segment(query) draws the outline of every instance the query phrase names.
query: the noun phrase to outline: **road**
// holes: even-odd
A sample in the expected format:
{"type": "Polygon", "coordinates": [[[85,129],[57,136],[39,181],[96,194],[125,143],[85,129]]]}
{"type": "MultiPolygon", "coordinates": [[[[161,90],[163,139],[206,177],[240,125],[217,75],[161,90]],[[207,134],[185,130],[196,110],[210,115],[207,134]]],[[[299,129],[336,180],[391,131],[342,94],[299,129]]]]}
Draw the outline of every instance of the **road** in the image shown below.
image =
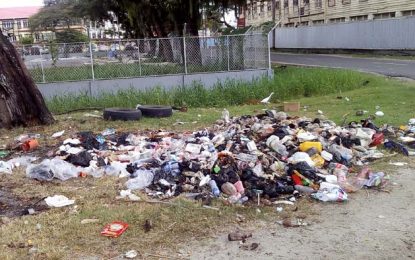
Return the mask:
{"type": "Polygon", "coordinates": [[[273,63],[288,64],[311,66],[315,66],[352,69],[367,72],[371,72],[393,77],[403,77],[413,79],[415,79],[415,60],[381,59],[383,58],[360,58],[337,55],[307,54],[295,54],[279,53],[271,52],[271,59],[273,63]]]}
{"type": "MultiPolygon", "coordinates": [[[[236,224],[221,232],[215,237],[200,241],[188,243],[187,250],[193,259],[215,260],[220,259],[322,259],[338,260],[395,259],[415,259],[415,226],[411,223],[415,222],[415,209],[412,205],[415,197],[415,179],[413,175],[414,166],[411,162],[409,168],[403,167],[387,173],[391,175],[393,184],[388,187],[386,192],[371,190],[362,190],[356,193],[349,193],[349,201],[345,203],[313,203],[304,219],[308,226],[295,228],[285,228],[274,221],[264,222],[258,221],[250,225],[236,224]],[[260,245],[255,251],[244,250],[238,242],[227,240],[227,232],[239,229],[245,231],[252,231],[253,237],[247,239],[247,246],[254,242],[260,245]]],[[[289,211],[286,206],[282,212],[289,211]]],[[[298,211],[302,210],[300,205],[298,211]]]]}

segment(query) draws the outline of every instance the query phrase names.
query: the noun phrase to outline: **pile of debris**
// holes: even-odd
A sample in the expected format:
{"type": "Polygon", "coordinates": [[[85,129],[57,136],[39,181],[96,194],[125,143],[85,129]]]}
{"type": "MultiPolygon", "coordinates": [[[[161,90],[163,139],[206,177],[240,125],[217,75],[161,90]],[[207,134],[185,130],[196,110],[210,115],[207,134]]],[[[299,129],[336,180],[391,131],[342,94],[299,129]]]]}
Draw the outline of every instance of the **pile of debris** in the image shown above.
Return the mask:
{"type": "MultiPolygon", "coordinates": [[[[26,166],[27,177],[43,181],[50,181],[56,178],[63,181],[73,178],[92,176],[98,178],[106,175],[129,179],[125,183],[127,190],[143,190],[151,197],[163,199],[185,193],[188,197],[201,198],[219,197],[232,203],[244,203],[249,200],[254,201],[260,197],[272,201],[283,195],[309,194],[316,199],[323,201],[347,201],[347,193],[356,191],[364,187],[380,187],[388,181],[384,172],[372,172],[367,166],[370,161],[384,157],[386,150],[392,150],[408,156],[415,153],[410,149],[415,147],[415,119],[411,119],[408,125],[399,129],[388,126],[378,128],[368,119],[359,123],[353,122],[346,127],[341,127],[328,120],[288,116],[285,112],[270,111],[259,115],[230,118],[227,110],[223,114],[223,118],[210,128],[190,133],[174,133],[161,131],[138,134],[130,133],[118,133],[113,129],[108,129],[100,134],[89,132],[82,132],[63,141],[55,153],[38,164],[33,164],[34,158],[22,157],[0,162],[0,173],[11,173],[15,166],[26,166]],[[383,147],[382,151],[377,147],[383,147]]],[[[31,143],[24,139],[26,150],[30,150],[31,143]]],[[[53,136],[58,139],[65,133],[61,132],[53,136]]]]}

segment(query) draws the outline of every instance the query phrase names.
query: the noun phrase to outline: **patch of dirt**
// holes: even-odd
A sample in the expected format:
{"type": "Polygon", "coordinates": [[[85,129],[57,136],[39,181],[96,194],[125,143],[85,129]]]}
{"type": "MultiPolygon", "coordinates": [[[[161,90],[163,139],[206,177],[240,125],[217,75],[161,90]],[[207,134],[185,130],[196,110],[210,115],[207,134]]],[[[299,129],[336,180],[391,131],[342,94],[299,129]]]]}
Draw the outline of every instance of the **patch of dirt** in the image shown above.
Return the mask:
{"type": "Polygon", "coordinates": [[[48,209],[47,205],[44,204],[43,198],[25,198],[17,196],[9,189],[4,187],[0,187],[0,216],[12,217],[16,217],[30,214],[29,213],[29,209],[33,209],[35,211],[32,213],[37,213],[48,209]]]}
{"type": "Polygon", "coordinates": [[[350,200],[346,203],[314,203],[312,208],[320,214],[306,219],[312,224],[305,227],[287,228],[274,222],[270,222],[253,232],[252,238],[247,239],[246,244],[259,243],[258,249],[250,250],[244,250],[240,242],[229,242],[226,233],[220,234],[217,238],[199,242],[194,242],[186,246],[185,250],[190,253],[192,259],[328,259],[415,259],[415,211],[415,175],[412,168],[399,168],[392,180],[391,193],[371,190],[362,190],[354,194],[349,194],[350,200]]]}

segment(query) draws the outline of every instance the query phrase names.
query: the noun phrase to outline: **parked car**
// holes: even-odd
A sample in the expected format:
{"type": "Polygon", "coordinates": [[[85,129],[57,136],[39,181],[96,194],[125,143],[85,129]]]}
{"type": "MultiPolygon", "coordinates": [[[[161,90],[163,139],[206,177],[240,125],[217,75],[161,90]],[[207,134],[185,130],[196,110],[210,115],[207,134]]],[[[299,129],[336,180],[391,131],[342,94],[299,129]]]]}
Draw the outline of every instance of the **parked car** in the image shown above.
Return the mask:
{"type": "Polygon", "coordinates": [[[28,48],[27,55],[34,55],[49,54],[49,49],[47,47],[43,47],[38,45],[33,45],[33,46],[28,48]]]}

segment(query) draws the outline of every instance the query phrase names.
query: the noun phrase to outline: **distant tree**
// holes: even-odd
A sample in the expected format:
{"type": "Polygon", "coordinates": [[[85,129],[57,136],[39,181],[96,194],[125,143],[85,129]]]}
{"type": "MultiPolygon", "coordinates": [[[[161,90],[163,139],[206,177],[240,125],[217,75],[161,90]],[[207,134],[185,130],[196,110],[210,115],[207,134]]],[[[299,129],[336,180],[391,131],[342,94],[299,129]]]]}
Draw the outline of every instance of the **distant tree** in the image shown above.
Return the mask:
{"type": "Polygon", "coordinates": [[[21,37],[19,41],[20,44],[33,44],[34,42],[34,38],[31,36],[27,36],[25,37],[21,37]]]}
{"type": "Polygon", "coordinates": [[[66,29],[62,31],[58,31],[55,33],[56,37],[56,42],[59,43],[75,43],[86,42],[89,40],[88,36],[84,34],[77,30],[71,29],[66,29]]]}

